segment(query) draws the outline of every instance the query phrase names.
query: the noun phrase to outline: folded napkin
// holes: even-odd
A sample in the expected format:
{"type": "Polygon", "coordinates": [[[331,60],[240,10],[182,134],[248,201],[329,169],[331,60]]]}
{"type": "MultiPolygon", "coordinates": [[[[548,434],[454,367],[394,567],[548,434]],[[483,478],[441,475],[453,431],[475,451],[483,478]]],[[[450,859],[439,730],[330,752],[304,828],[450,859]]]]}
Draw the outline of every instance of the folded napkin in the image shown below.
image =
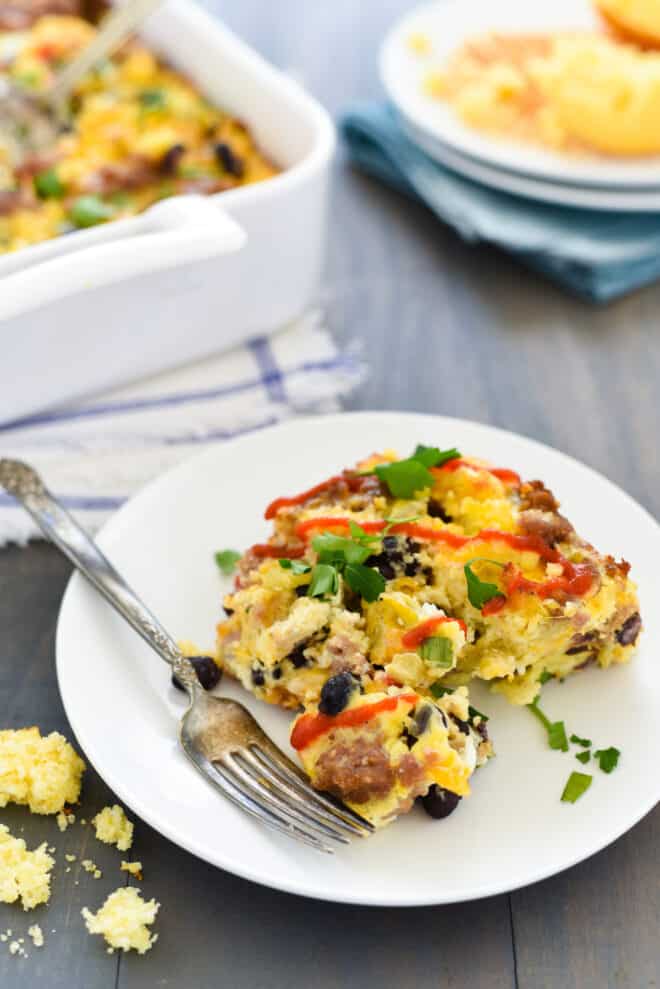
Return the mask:
{"type": "Polygon", "coordinates": [[[540,203],[486,187],[463,177],[435,162],[405,136],[391,107],[386,104],[367,104],[353,108],[343,116],[341,128],[352,159],[360,168],[424,203],[468,241],[486,241],[513,253],[530,266],[587,299],[598,301],[607,301],[660,277],[660,213],[631,214],[572,208],[540,203]]]}
{"type": "MultiPolygon", "coordinates": [[[[271,337],[260,337],[226,354],[116,390],[75,405],[32,416],[0,428],[0,457],[23,458],[38,469],[50,488],[87,528],[94,530],[143,484],[188,456],[246,432],[261,428],[298,413],[336,411],[340,397],[352,390],[364,377],[364,368],[354,351],[339,353],[318,314],[312,313],[271,337]]],[[[0,544],[25,541],[40,534],[28,514],[0,489],[0,544]]]]}

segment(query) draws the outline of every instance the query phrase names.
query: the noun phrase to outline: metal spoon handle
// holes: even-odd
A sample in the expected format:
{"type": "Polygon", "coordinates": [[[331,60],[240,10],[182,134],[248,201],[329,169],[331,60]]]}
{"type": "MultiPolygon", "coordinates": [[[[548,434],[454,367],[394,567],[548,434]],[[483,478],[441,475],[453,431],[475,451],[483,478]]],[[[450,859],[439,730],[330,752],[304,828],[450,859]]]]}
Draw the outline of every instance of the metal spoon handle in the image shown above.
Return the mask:
{"type": "Polygon", "coordinates": [[[190,663],[181,653],[175,642],[111,564],[93,540],[69,514],[48,490],[37,472],[26,463],[8,459],[0,459],[0,485],[23,505],[46,536],[98,590],[113,607],[174,671],[190,692],[198,685],[197,677],[190,663]]]}
{"type": "Polygon", "coordinates": [[[128,0],[125,4],[116,7],[105,17],[96,36],[58,75],[55,82],[45,95],[49,105],[56,106],[64,102],[77,82],[101,60],[111,54],[127,40],[153,9],[160,5],[163,0],[128,0]]]}

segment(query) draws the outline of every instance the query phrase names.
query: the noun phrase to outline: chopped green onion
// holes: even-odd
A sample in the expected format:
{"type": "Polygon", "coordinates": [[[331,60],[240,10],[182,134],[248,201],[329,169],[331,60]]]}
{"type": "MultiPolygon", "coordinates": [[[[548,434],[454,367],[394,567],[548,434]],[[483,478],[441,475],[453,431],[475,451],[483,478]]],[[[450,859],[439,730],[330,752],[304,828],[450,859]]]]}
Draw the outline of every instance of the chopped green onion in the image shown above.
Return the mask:
{"type": "Polygon", "coordinates": [[[139,95],[139,101],[143,108],[149,110],[156,110],[163,109],[167,103],[167,99],[166,95],[162,90],[154,88],[149,88],[142,91],[139,95]]]}
{"type": "Polygon", "coordinates": [[[230,575],[235,569],[237,561],[240,559],[241,555],[239,552],[230,549],[216,552],[214,557],[216,564],[223,574],[230,575]]]}
{"type": "Polygon", "coordinates": [[[567,752],[569,748],[564,722],[563,721],[551,722],[538,706],[538,696],[533,703],[527,705],[527,707],[541,723],[546,730],[547,735],[550,748],[567,752]]]}
{"type": "Polygon", "coordinates": [[[590,775],[577,772],[572,772],[566,784],[561,796],[561,801],[566,802],[575,803],[586,791],[590,787],[593,777],[590,775]]]}
{"type": "Polygon", "coordinates": [[[437,636],[431,636],[423,641],[419,650],[421,657],[426,661],[436,666],[447,669],[451,668],[453,660],[453,644],[449,638],[437,636]]]}
{"type": "Polygon", "coordinates": [[[554,678],[552,674],[545,670],[541,673],[538,681],[540,685],[544,685],[546,683],[550,680],[554,678]]]}
{"type": "Polygon", "coordinates": [[[69,215],[74,225],[80,228],[87,228],[109,220],[114,216],[115,212],[114,208],[109,204],[104,202],[98,196],[82,196],[76,200],[71,207],[69,215]]]}
{"type": "Polygon", "coordinates": [[[36,194],[42,199],[57,198],[61,198],[65,192],[65,188],[58,176],[56,171],[52,168],[34,175],[33,182],[36,194]]]}
{"type": "Polygon", "coordinates": [[[591,754],[587,749],[576,754],[575,758],[582,763],[585,764],[590,760],[591,754]]]}

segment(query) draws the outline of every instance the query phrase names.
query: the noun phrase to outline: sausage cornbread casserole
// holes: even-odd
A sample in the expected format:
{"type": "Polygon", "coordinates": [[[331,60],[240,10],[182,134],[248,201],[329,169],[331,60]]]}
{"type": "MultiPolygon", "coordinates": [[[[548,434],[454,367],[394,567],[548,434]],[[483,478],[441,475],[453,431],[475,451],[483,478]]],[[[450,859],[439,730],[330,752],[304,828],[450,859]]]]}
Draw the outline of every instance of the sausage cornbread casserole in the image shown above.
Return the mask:
{"type": "MultiPolygon", "coordinates": [[[[132,42],[88,75],[78,86],[71,103],[71,129],[60,136],[52,149],[15,165],[10,142],[0,143],[0,254],[68,232],[136,214],[158,200],[181,193],[213,193],[266,179],[277,171],[258,149],[245,124],[209,104],[191,82],[165,64],[141,43],[132,42]]],[[[26,89],[47,89],[58,69],[89,43],[97,28],[77,16],[41,16],[25,31],[0,32],[0,70],[26,89]]]]}

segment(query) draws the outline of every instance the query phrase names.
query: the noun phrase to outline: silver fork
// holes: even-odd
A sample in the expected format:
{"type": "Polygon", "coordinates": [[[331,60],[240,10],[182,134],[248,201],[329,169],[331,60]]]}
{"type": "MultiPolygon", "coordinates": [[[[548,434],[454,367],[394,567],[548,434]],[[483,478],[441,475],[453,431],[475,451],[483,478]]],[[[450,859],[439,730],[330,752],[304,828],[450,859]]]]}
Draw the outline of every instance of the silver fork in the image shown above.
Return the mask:
{"type": "Polygon", "coordinates": [[[170,667],[187,691],[190,703],[179,725],[179,740],[190,761],[211,784],[239,808],[269,827],[324,852],[333,853],[333,842],[348,843],[351,836],[367,836],[373,832],[373,826],[350,809],[313,789],[306,776],[268,737],[245,707],[235,701],[206,693],[199,683],[192,664],[182,654],[177,645],[113,567],[88,534],[81,528],[47,489],[37,472],[26,463],[0,458],[0,485],[23,505],[43,532],[170,667]]]}

